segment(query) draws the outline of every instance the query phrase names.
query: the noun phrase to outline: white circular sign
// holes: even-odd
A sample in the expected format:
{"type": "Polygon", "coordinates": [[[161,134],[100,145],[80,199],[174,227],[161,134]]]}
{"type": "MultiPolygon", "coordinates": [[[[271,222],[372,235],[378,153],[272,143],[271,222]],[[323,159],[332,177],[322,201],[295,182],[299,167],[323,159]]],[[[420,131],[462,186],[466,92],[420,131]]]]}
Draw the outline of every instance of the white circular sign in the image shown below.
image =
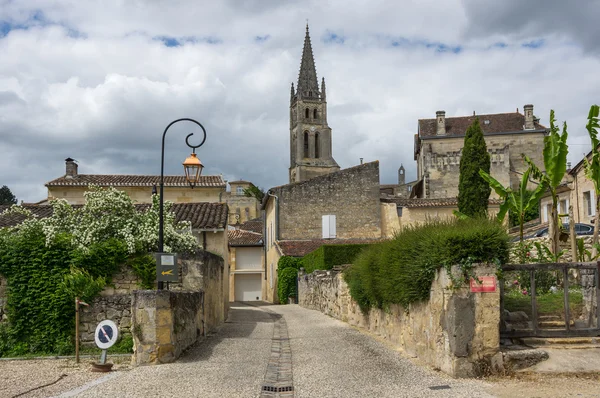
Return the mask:
{"type": "Polygon", "coordinates": [[[95,341],[97,345],[100,349],[107,349],[113,345],[114,345],[118,337],[118,330],[117,326],[113,321],[109,320],[104,320],[99,323],[96,329],[95,334],[95,341]]]}

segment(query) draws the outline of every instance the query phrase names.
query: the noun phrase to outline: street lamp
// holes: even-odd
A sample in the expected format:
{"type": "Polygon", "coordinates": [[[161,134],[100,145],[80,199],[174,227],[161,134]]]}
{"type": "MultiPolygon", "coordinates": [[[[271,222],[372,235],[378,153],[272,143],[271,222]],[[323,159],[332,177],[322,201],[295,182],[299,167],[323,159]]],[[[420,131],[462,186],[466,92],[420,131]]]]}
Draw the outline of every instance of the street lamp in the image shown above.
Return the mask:
{"type": "MultiPolygon", "coordinates": [[[[199,145],[193,145],[189,143],[189,138],[195,133],[190,133],[186,138],[186,145],[193,150],[191,155],[183,163],[186,178],[192,189],[198,182],[203,168],[202,164],[195,154],[195,149],[203,145],[206,139],[206,130],[198,121],[188,118],[181,118],[170,123],[165,129],[162,138],[161,161],[160,191],[159,202],[159,232],[158,253],[164,253],[164,227],[163,223],[164,203],[164,169],[165,137],[168,130],[172,125],[182,121],[186,121],[194,123],[202,129],[203,134],[203,138],[199,145]]],[[[160,281],[158,283],[158,289],[162,290],[164,286],[164,282],[160,281]]]]}

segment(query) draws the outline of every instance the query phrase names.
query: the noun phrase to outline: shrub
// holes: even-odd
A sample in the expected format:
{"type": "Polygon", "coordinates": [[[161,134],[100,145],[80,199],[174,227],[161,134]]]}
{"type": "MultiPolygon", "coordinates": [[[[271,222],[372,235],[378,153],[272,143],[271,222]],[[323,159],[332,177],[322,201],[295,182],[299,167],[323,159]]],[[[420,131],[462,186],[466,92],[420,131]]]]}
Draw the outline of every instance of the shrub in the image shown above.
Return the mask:
{"type": "Polygon", "coordinates": [[[351,264],[357,256],[368,244],[346,244],[344,245],[323,245],[318,249],[306,255],[302,259],[302,265],[308,274],[316,270],[327,270],[337,265],[351,264]]]}
{"type": "Polygon", "coordinates": [[[298,274],[296,269],[292,268],[286,268],[278,272],[278,294],[279,300],[281,304],[287,304],[287,297],[297,297],[297,290],[296,283],[298,274]]]}
{"type": "Polygon", "coordinates": [[[351,295],[365,313],[371,307],[383,308],[391,304],[399,304],[406,307],[411,303],[428,299],[432,282],[436,272],[441,267],[470,262],[490,262],[498,260],[504,263],[508,258],[508,237],[504,227],[497,222],[485,219],[468,219],[464,220],[436,221],[421,226],[409,227],[396,235],[394,239],[367,247],[358,256],[351,267],[343,274],[349,286],[351,295]]]}
{"type": "Polygon", "coordinates": [[[279,300],[281,304],[287,304],[287,299],[288,297],[297,295],[296,284],[297,273],[302,263],[301,259],[289,256],[282,256],[278,262],[277,275],[278,273],[277,289],[279,300]]]}

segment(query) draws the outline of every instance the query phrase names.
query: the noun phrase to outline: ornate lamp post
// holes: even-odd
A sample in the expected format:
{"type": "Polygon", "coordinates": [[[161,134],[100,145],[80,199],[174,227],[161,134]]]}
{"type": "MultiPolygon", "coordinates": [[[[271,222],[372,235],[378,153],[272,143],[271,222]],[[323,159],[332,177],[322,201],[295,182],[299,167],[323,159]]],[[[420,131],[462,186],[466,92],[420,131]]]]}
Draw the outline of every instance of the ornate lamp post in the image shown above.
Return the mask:
{"type": "MultiPolygon", "coordinates": [[[[195,133],[190,133],[185,140],[188,147],[192,148],[192,153],[183,163],[186,178],[192,190],[198,181],[199,181],[203,166],[201,162],[197,157],[195,153],[196,148],[198,148],[203,145],[206,139],[206,130],[198,121],[188,118],[181,118],[170,123],[165,129],[162,138],[161,165],[159,207],[159,232],[158,253],[164,253],[164,226],[163,222],[164,204],[164,161],[165,137],[168,130],[172,125],[182,121],[186,121],[194,123],[202,129],[203,134],[203,138],[199,145],[191,145],[189,142],[189,138],[195,133]]],[[[160,281],[158,283],[158,289],[162,290],[164,286],[164,282],[160,281]]]]}

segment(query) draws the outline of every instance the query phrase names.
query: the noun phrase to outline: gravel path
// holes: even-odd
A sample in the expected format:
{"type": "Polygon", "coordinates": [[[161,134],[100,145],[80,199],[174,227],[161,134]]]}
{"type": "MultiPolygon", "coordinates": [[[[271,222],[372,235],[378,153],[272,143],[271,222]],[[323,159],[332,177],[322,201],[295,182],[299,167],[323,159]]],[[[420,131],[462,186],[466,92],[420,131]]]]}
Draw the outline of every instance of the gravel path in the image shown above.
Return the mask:
{"type": "Polygon", "coordinates": [[[476,380],[456,380],[416,365],[389,347],[343,323],[315,311],[305,309],[296,305],[270,307],[273,311],[282,314],[287,321],[291,345],[294,381],[296,397],[431,397],[491,397],[484,390],[487,385],[476,380]],[[449,389],[433,390],[429,388],[448,385],[449,389]]]}
{"type": "Polygon", "coordinates": [[[590,377],[584,381],[576,379],[553,379],[535,378],[479,380],[458,380],[415,364],[387,345],[341,322],[314,311],[294,305],[282,306],[252,306],[235,303],[231,308],[229,319],[217,333],[205,339],[174,364],[141,367],[111,373],[107,376],[88,372],[85,366],[75,367],[73,361],[0,361],[0,373],[4,376],[0,388],[0,397],[11,397],[36,386],[54,381],[62,374],[69,375],[54,385],[29,393],[26,397],[224,397],[260,397],[263,385],[289,385],[288,380],[293,381],[294,392],[270,394],[263,392],[261,396],[329,397],[465,397],[535,397],[598,396],[598,377],[590,377]]]}

